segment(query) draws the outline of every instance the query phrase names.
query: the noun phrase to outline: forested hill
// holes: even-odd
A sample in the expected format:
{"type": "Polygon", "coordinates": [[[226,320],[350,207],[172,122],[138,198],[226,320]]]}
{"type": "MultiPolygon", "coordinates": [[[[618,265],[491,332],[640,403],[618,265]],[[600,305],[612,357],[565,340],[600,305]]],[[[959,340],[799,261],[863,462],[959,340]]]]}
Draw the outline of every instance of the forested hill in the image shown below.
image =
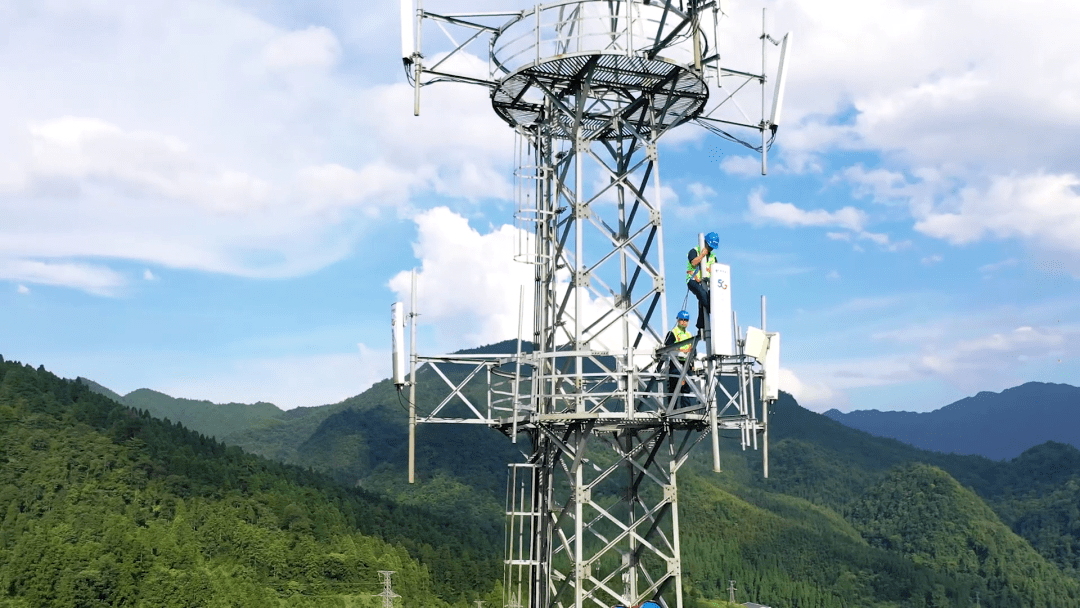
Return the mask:
{"type": "Polygon", "coordinates": [[[394,589],[409,606],[467,607],[475,600],[502,601],[497,587],[501,540],[461,519],[446,520],[414,507],[404,507],[358,489],[342,487],[321,474],[263,459],[91,392],[84,384],[0,358],[0,551],[0,607],[71,606],[376,606],[380,590],[378,570],[394,570],[394,589]]]}
{"type": "Polygon", "coordinates": [[[834,409],[824,414],[846,425],[878,436],[893,438],[923,449],[946,453],[981,455],[996,460],[1013,458],[1030,448],[1048,441],[1064,442],[1080,449],[1080,387],[1061,384],[1030,382],[998,393],[983,392],[930,412],[860,410],[844,413],[834,409]]]}
{"type": "MultiPolygon", "coordinates": [[[[403,607],[464,608],[478,598],[498,607],[505,463],[519,456],[518,447],[489,429],[426,425],[418,442],[418,484],[405,483],[405,411],[388,381],[338,405],[287,411],[272,423],[242,432],[252,444],[296,458],[305,468],[275,463],[121,405],[42,370],[0,362],[0,497],[8,510],[0,524],[0,606],[101,605],[376,606],[377,569],[396,570],[395,589],[404,596],[403,607]],[[348,486],[306,469],[314,465],[348,486]],[[355,488],[357,479],[382,497],[355,488]]],[[[760,454],[724,444],[721,475],[712,473],[709,449],[696,450],[678,477],[686,608],[715,608],[732,578],[738,581],[740,602],[753,601],[779,608],[968,608],[977,594],[984,608],[1080,606],[1080,451],[1063,444],[1044,444],[1009,462],[927,452],[850,428],[800,407],[787,393],[771,407],[772,462],[770,479],[760,478],[760,454]]],[[[416,396],[426,408],[440,399],[435,382],[424,382],[416,396]]]]}
{"type": "Polygon", "coordinates": [[[209,401],[173,397],[157,391],[142,388],[122,396],[88,379],[78,378],[79,382],[87,385],[91,390],[135,409],[148,411],[154,417],[179,423],[188,428],[220,440],[224,439],[230,434],[247,430],[277,419],[283,415],[283,410],[270,403],[260,402],[252,404],[238,403],[216,404],[209,401]]]}

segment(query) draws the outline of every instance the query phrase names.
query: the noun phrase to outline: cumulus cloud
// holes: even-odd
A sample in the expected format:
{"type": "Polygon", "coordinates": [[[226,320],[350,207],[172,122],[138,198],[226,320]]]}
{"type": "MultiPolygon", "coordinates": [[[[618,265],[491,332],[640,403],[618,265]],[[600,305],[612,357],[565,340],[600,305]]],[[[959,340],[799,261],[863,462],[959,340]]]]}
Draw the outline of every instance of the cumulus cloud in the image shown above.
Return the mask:
{"type": "Polygon", "coordinates": [[[17,288],[17,293],[21,294],[22,295],[26,295],[30,293],[31,291],[29,288],[24,285],[20,284],[17,288]]]}
{"type": "MultiPolygon", "coordinates": [[[[503,225],[484,235],[471,227],[466,219],[444,207],[439,207],[415,216],[418,232],[414,253],[422,262],[417,272],[418,308],[420,322],[435,326],[442,335],[442,346],[465,344],[472,346],[491,343],[518,336],[519,289],[533,283],[533,267],[513,261],[519,238],[524,238],[513,226],[503,225]]],[[[410,272],[402,272],[391,279],[389,286],[401,301],[410,302],[411,276],[410,272]]],[[[532,304],[531,289],[526,289],[525,331],[531,334],[532,304]]]]}
{"type": "Polygon", "coordinates": [[[1080,259],[1080,241],[1075,236],[1080,233],[1080,197],[1076,190],[1080,182],[1075,174],[1038,174],[1010,177],[994,177],[986,188],[967,187],[956,196],[928,213],[915,224],[915,228],[922,233],[957,244],[965,244],[987,238],[1020,238],[1043,250],[1065,252],[1080,259]]]}
{"type": "Polygon", "coordinates": [[[705,184],[698,182],[693,182],[687,185],[687,190],[695,201],[705,200],[716,196],[717,194],[716,190],[705,184]]]}
{"type": "MultiPolygon", "coordinates": [[[[412,117],[412,90],[407,84],[377,85],[356,75],[338,33],[320,25],[288,30],[246,11],[211,0],[198,0],[182,8],[157,0],[139,4],[47,5],[35,11],[16,11],[11,16],[19,25],[0,51],[0,75],[11,93],[0,100],[0,210],[8,220],[0,224],[0,259],[103,268],[101,260],[123,260],[254,277],[295,277],[342,259],[388,215],[406,212],[417,196],[431,193],[474,200],[511,195],[508,160],[513,132],[492,114],[484,89],[454,85],[425,88],[421,118],[412,117]]],[[[70,287],[114,294],[120,280],[52,272],[50,281],[71,277],[70,287]]],[[[464,55],[456,60],[476,63],[478,58],[464,55]]]]}
{"type": "Polygon", "coordinates": [[[838,227],[860,232],[868,219],[865,212],[853,207],[844,207],[836,211],[816,210],[804,210],[790,203],[775,202],[771,203],[763,202],[761,190],[755,190],[749,197],[748,204],[747,219],[756,224],[774,223],[789,227],[838,227]]]}
{"type": "MultiPolygon", "coordinates": [[[[1067,24],[1080,17],[1080,7],[1066,3],[1047,3],[1017,11],[1003,0],[984,2],[976,13],[964,1],[886,0],[854,6],[799,0],[787,1],[770,12],[777,31],[795,30],[798,34],[785,105],[786,122],[780,144],[783,148],[814,154],[835,148],[864,149],[887,152],[909,168],[954,163],[983,166],[991,171],[1065,167],[1077,133],[1080,79],[1080,68],[1069,43],[1067,24]],[[1009,125],[1008,145],[1003,145],[999,130],[986,125],[1009,125]],[[1034,56],[1050,58],[1036,66],[1026,59],[1034,56]],[[1014,75],[1024,73],[1024,84],[1017,87],[1014,75]],[[1040,112],[1018,112],[1014,109],[1039,107],[1040,112]]],[[[731,9],[733,18],[751,19],[753,8],[738,2],[731,9]]],[[[743,53],[749,56],[754,47],[748,43],[743,53]]]]}
{"type": "Polygon", "coordinates": [[[728,156],[721,160],[719,164],[720,170],[731,175],[748,176],[760,175],[761,171],[761,161],[760,157],[756,157],[741,155],[736,156],[728,156]]]}
{"type": "MultiPolygon", "coordinates": [[[[493,343],[518,336],[520,297],[524,286],[523,340],[532,338],[534,267],[514,259],[527,259],[518,254],[532,252],[531,236],[510,225],[497,226],[484,233],[473,228],[464,217],[444,207],[438,207],[419,214],[414,218],[418,231],[414,252],[420,263],[417,276],[419,322],[434,327],[438,338],[437,348],[448,350],[493,343]]],[[[622,348],[622,336],[616,324],[612,329],[600,325],[585,336],[595,350],[622,348]]],[[[583,325],[587,327],[611,307],[611,299],[589,293],[582,300],[583,325]]],[[[411,272],[401,272],[390,280],[389,286],[400,301],[410,302],[411,272]]],[[[561,271],[557,278],[560,292],[568,286],[569,274],[561,271]]],[[[652,343],[647,337],[642,350],[647,351],[652,343]]],[[[567,342],[565,334],[556,339],[559,345],[567,342]]]]}
{"type": "MultiPolygon", "coordinates": [[[[917,232],[958,245],[993,239],[1012,239],[1038,251],[1063,256],[1075,276],[1080,276],[1080,260],[1072,234],[1077,233],[1077,176],[1072,158],[1080,133],[1080,62],[1070,47],[1067,24],[1080,16],[1080,5],[1047,3],[1014,12],[1004,0],[983,3],[977,13],[958,0],[885,0],[853,7],[796,0],[771,11],[777,32],[793,30],[799,34],[788,85],[786,120],[778,140],[780,157],[788,168],[817,170],[828,155],[838,151],[866,151],[879,157],[876,166],[855,165],[840,172],[855,197],[891,205],[907,205],[917,232]],[[1048,61],[1032,64],[1027,57],[1045,57],[1048,61]],[[1035,112],[1018,112],[1015,108],[1040,108],[1035,112]],[[1014,74],[1025,75],[1019,87],[1014,74]]],[[[724,159],[730,173],[750,173],[754,163],[746,156],[740,161],[724,159]]],[[[749,7],[735,3],[732,18],[749,18],[749,7]]],[[[744,44],[746,59],[753,45],[744,44]]]]}
{"type": "MultiPolygon", "coordinates": [[[[849,206],[833,211],[829,211],[821,209],[805,210],[793,204],[779,202],[767,203],[763,201],[760,190],[756,190],[749,195],[746,219],[755,225],[776,224],[788,227],[833,227],[845,229],[850,232],[826,231],[826,237],[831,240],[851,242],[858,241],[870,241],[886,251],[899,251],[910,246],[911,242],[907,240],[895,241],[887,234],[867,231],[863,228],[869,220],[865,211],[849,206]]],[[[857,252],[864,249],[856,244],[852,246],[857,252]]]]}
{"type": "Polygon", "coordinates": [[[845,408],[848,404],[846,396],[830,387],[824,382],[807,382],[798,377],[795,372],[790,369],[781,367],[780,372],[780,388],[795,397],[799,404],[811,410],[821,412],[831,408],[845,408]]]}

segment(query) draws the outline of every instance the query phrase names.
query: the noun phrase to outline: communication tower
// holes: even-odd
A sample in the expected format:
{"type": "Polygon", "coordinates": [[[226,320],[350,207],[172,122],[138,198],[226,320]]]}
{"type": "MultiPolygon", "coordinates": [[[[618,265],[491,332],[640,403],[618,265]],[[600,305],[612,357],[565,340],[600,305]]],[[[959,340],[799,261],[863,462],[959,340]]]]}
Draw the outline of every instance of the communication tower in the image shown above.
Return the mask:
{"type": "Polygon", "coordinates": [[[534,266],[530,330],[523,336],[525,298],[523,289],[517,346],[505,354],[421,356],[415,351],[416,274],[410,311],[393,304],[394,384],[410,387],[410,483],[413,479],[415,426],[426,423],[480,424],[495,428],[523,446],[526,462],[509,464],[504,599],[528,608],[635,606],[652,599],[666,608],[682,608],[677,473],[694,445],[711,436],[714,469],[719,470],[719,431],[732,431],[744,449],[763,447],[764,474],[768,474],[768,405],[778,397],[779,334],[765,332],[765,301],[762,297],[761,328],[741,328],[731,306],[731,267],[719,263],[709,269],[712,298],[707,330],[691,339],[696,355],[680,365],[677,345],[662,346],[668,326],[657,146],[660,136],[689,121],[760,152],[765,173],[767,151],[779,126],[789,34],[778,41],[761,31],[761,71],[735,70],[722,63],[717,43],[724,9],[720,0],[561,0],[512,11],[477,13],[436,13],[402,0],[402,53],[408,78],[415,88],[414,113],[419,114],[422,88],[441,82],[469,83],[487,88],[494,112],[514,129],[519,141],[515,222],[522,235],[515,257],[534,266]],[[426,366],[445,383],[446,397],[433,407],[416,412],[415,390],[418,370],[426,366]],[[760,87],[761,115],[751,120],[736,101],[760,87]],[[769,45],[781,46],[776,78],[765,78],[769,45]],[[405,378],[404,329],[407,318],[411,327],[410,374],[405,378]],[[760,144],[739,140],[737,129],[760,133],[760,144]],[[668,393],[669,369],[678,377],[675,392],[668,393]]]}

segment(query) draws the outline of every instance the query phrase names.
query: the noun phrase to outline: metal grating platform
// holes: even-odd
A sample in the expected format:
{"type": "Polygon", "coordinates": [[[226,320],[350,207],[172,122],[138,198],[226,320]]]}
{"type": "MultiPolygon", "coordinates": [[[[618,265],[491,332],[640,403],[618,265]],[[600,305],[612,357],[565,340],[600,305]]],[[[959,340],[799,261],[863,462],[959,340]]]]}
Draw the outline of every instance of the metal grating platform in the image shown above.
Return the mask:
{"type": "Polygon", "coordinates": [[[542,123],[550,136],[559,139],[615,140],[633,137],[642,138],[654,137],[668,129],[695,118],[703,109],[708,99],[708,88],[702,78],[689,69],[664,60],[613,54],[593,54],[567,55],[531,64],[504,78],[492,91],[492,103],[496,113],[512,126],[532,126],[542,123]],[[580,123],[575,123],[580,101],[580,123]],[[562,103],[562,107],[548,107],[562,103]]]}

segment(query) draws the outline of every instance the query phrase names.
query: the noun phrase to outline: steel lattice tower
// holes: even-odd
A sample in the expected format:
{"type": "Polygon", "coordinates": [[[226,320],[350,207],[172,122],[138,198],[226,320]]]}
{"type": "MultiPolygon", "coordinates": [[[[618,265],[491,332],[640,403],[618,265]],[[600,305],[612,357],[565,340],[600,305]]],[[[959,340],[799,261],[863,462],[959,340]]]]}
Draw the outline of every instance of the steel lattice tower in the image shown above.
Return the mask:
{"type": "MultiPolygon", "coordinates": [[[[773,40],[762,33],[762,74],[721,68],[717,48],[718,1],[567,0],[516,12],[446,15],[415,9],[404,0],[403,55],[419,108],[421,87],[447,80],[487,86],[494,111],[514,129],[519,137],[517,223],[525,237],[517,258],[535,266],[530,349],[521,347],[504,355],[420,357],[413,342],[411,379],[404,380],[402,304],[395,304],[395,384],[415,387],[417,364],[431,366],[450,388],[445,399],[433,409],[410,416],[410,423],[486,423],[526,446],[527,462],[510,466],[507,509],[506,601],[530,608],[634,606],[652,598],[668,608],[682,608],[677,473],[692,447],[710,434],[717,464],[719,429],[738,430],[743,447],[757,447],[762,436],[767,457],[767,402],[776,397],[776,369],[766,365],[766,351],[778,352],[778,336],[748,327],[745,337],[733,320],[712,318],[710,339],[694,338],[698,367],[678,366],[675,347],[661,348],[668,325],[657,145],[661,135],[691,120],[725,136],[732,125],[760,131],[762,157],[776,130],[782,79],[778,79],[771,118],[764,118],[765,43],[773,40]],[[722,114],[723,103],[708,104],[717,90],[729,100],[747,84],[761,84],[763,113],[760,122],[730,120],[722,114]],[[455,58],[487,42],[488,77],[453,69],[455,58]],[[452,42],[429,63],[419,48],[425,24],[437,26],[452,42]],[[473,382],[487,382],[487,404],[473,403],[466,388],[473,382]],[[466,366],[473,371],[454,381],[439,366],[466,366]],[[668,370],[673,367],[684,393],[667,393],[668,370]],[[451,29],[463,31],[460,44],[451,29]]],[[[729,289],[714,271],[714,293],[729,289]]],[[[415,287],[410,319],[416,315],[415,287]]]]}

